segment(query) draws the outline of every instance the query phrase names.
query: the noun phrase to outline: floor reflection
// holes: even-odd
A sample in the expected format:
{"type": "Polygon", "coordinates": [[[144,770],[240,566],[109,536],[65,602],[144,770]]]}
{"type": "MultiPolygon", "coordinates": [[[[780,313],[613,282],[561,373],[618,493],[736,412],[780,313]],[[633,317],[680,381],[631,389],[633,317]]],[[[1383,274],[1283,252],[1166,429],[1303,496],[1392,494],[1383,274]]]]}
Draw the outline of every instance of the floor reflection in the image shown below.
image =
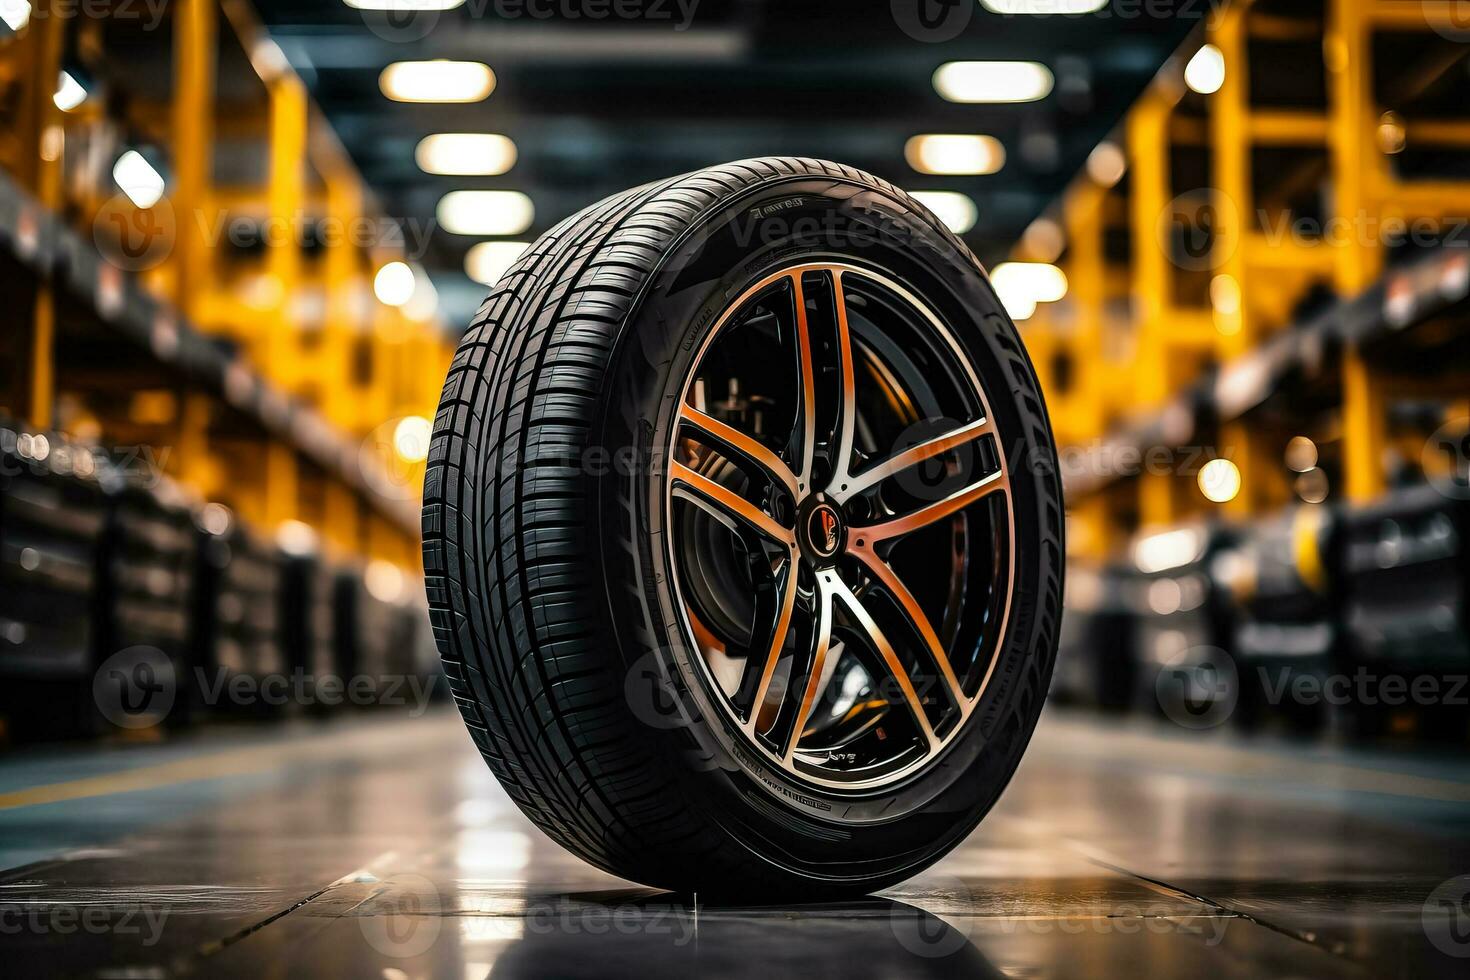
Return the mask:
{"type": "Polygon", "coordinates": [[[750,977],[756,967],[777,977],[931,976],[1001,977],[959,929],[919,908],[880,898],[791,909],[696,908],[675,896],[639,897],[564,895],[530,906],[522,920],[523,935],[504,949],[482,975],[466,960],[465,978],[481,976],[504,980],[542,980],[553,977],[577,980],[615,976],[658,978],[750,977]]]}
{"type": "Polygon", "coordinates": [[[1048,718],[1002,803],[964,844],[931,870],[878,896],[837,904],[761,908],[714,907],[628,883],[587,866],[535,830],[486,771],[454,715],[394,726],[367,721],[267,738],[62,754],[46,772],[0,764],[0,784],[72,786],[46,804],[0,807],[0,850],[44,856],[0,874],[1,969],[9,976],[361,977],[370,980],[627,977],[1053,976],[1368,977],[1462,976],[1470,933],[1426,914],[1426,902],[1470,875],[1470,769],[1464,759],[1411,759],[1183,737],[1164,729],[1119,729],[1085,718],[1048,718]]]}

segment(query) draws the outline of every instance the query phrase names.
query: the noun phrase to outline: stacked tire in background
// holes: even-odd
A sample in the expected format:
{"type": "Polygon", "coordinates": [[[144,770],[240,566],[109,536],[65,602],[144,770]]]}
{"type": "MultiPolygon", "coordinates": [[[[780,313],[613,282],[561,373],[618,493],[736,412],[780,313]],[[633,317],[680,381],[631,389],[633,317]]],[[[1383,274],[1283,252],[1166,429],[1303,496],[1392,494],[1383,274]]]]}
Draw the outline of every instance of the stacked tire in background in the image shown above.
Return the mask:
{"type": "Polygon", "coordinates": [[[0,423],[0,586],[0,707],[9,734],[28,733],[43,737],[90,730],[94,723],[89,696],[99,638],[98,579],[103,566],[108,504],[89,455],[76,467],[71,454],[53,450],[49,440],[0,423]]]}
{"type": "Polygon", "coordinates": [[[1239,546],[1219,561],[1214,577],[1231,596],[1237,614],[1232,617],[1231,650],[1238,673],[1239,696],[1233,720],[1246,731],[1280,724],[1292,732],[1309,733],[1319,729],[1327,718],[1327,704],[1320,694],[1336,667],[1335,651],[1341,638],[1330,583],[1334,543],[1332,513],[1319,507],[1298,507],[1277,518],[1243,528],[1239,546]]]}
{"type": "Polygon", "coordinates": [[[1136,543],[1132,566],[1069,571],[1076,588],[1067,611],[1054,693],[1067,700],[1179,717],[1180,710],[1244,732],[1266,731],[1303,735],[1326,733],[1352,739],[1413,738],[1464,745],[1470,734],[1470,502],[1431,484],[1396,489],[1371,506],[1300,505],[1264,522],[1186,526],[1153,533],[1136,543]],[[1191,699],[1191,706],[1172,700],[1159,674],[1172,670],[1193,678],[1179,696],[1191,699]],[[1178,556],[1163,568],[1148,542],[1172,538],[1178,556]],[[1215,697],[1228,697],[1232,703],[1206,714],[1215,697]]]}
{"type": "Polygon", "coordinates": [[[226,690],[241,676],[257,687],[272,675],[282,675],[290,671],[285,652],[283,623],[284,569],[278,549],[264,544],[251,530],[230,519],[222,508],[205,513],[198,536],[201,577],[195,601],[195,649],[207,683],[192,682],[187,689],[200,710],[247,714],[259,711],[260,705],[237,704],[213,696],[214,689],[226,690]]]}
{"type": "Polygon", "coordinates": [[[1338,586],[1342,612],[1341,671],[1355,678],[1364,677],[1372,697],[1354,699],[1341,714],[1342,725],[1355,735],[1376,736],[1404,730],[1405,719],[1412,715],[1421,734],[1460,740],[1466,732],[1466,675],[1470,673],[1470,560],[1466,552],[1467,502],[1428,485],[1398,492],[1375,506],[1344,514],[1340,528],[1341,565],[1338,586]]]}
{"type": "Polygon", "coordinates": [[[172,676],[173,694],[157,717],[144,712],[128,719],[128,727],[189,724],[238,717],[276,718],[378,704],[402,712],[418,704],[409,694],[437,690],[438,668],[420,591],[405,580],[389,594],[368,587],[370,568],[336,562],[298,534],[269,542],[219,504],[193,505],[162,475],[116,463],[89,448],[0,418],[0,740],[26,741],[116,733],[116,707],[93,690],[101,667],[110,663],[131,670],[144,663],[153,677],[172,676]]]}
{"type": "MultiPolygon", "coordinates": [[[[99,620],[95,645],[100,659],[125,651],[148,651],[147,655],[167,662],[175,679],[191,678],[194,657],[189,644],[191,607],[198,570],[193,515],[173,486],[157,476],[134,471],[120,472],[104,470],[104,484],[109,489],[106,530],[97,586],[99,620]]],[[[188,698],[176,698],[158,721],[186,722],[190,705],[188,698]]]]}

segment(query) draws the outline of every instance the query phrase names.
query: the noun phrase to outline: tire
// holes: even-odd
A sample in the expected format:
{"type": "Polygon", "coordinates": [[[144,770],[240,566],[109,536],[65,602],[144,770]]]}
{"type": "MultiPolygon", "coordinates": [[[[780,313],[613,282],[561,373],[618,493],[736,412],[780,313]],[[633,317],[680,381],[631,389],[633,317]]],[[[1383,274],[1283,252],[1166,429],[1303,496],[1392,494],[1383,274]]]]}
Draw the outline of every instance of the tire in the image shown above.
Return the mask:
{"type": "Polygon", "coordinates": [[[974,257],[935,217],[901,190],[850,167],[809,159],[742,160],[631,190],[602,201],[546,232],[496,285],[457,348],[437,412],[424,487],[423,551],[433,627],[451,689],[474,741],[508,794],[547,835],[596,867],[652,886],[748,901],[872,892],[918,872],[960,842],[994,804],[1018,763],[1040,711],[1056,651],[1063,569],[1063,518],[1055,449],[1035,375],[1016,333],[974,257]],[[727,419],[792,418],[790,435],[727,431],[708,418],[728,409],[727,419]],[[745,401],[731,375],[717,406],[706,389],[723,364],[758,392],[745,401]],[[906,613],[898,569],[912,569],[925,586],[906,613]],[[900,451],[932,459],[876,477],[881,461],[900,451]],[[885,453],[879,434],[917,417],[885,453]]]}

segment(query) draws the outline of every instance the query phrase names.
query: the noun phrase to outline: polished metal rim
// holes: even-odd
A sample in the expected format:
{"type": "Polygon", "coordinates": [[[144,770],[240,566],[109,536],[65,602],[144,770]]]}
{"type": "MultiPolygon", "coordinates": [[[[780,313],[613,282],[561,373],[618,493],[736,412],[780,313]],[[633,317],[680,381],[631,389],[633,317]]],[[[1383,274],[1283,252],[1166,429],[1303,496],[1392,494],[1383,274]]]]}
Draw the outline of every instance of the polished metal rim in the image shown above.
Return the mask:
{"type": "Polygon", "coordinates": [[[667,468],[666,522],[678,609],[705,683],[745,742],[795,778],[830,789],[866,790],[905,778],[934,761],[960,733],[989,681],[1007,628],[1015,573],[1013,506],[1004,454],[982,385],[939,316],[906,288],[882,274],[840,263],[794,265],[758,280],[727,305],[698,354],[679,403],[667,468]],[[969,419],[884,452],[854,452],[860,421],[856,376],[858,359],[876,377],[891,377],[881,357],[856,337],[850,323],[852,294],[873,295],[929,336],[973,410],[969,419]],[[795,387],[787,433],[755,432],[711,408],[700,370],[713,345],[750,315],[785,301],[790,323],[770,355],[773,368],[790,356],[795,387]],[[933,527],[953,531],[955,573],[940,629],[890,558],[896,545],[933,527]],[[953,459],[964,453],[984,464],[929,498],[898,511],[887,499],[886,486],[921,465],[956,470],[953,459]],[[696,595],[746,589],[749,612],[727,617],[739,626],[738,642],[718,637],[696,595]],[[989,576],[985,601],[967,595],[967,570],[975,559],[989,576]],[[983,624],[958,652],[960,629],[949,622],[964,612],[983,624]],[[692,506],[695,517],[681,522],[675,511],[692,506]],[[692,532],[694,518],[716,531],[692,532]],[[820,725],[813,714],[820,700],[824,711],[820,725]],[[972,657],[957,670],[957,653],[972,657]]]}

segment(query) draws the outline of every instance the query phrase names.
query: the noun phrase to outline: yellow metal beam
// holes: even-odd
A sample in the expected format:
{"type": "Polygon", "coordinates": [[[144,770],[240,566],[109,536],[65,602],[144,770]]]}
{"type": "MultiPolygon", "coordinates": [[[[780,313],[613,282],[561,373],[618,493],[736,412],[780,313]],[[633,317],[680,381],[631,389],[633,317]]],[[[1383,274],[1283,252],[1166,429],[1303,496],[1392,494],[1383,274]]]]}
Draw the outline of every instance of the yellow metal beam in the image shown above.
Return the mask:
{"type": "Polygon", "coordinates": [[[1464,147],[1470,146],[1470,122],[1459,120],[1412,120],[1406,123],[1406,142],[1408,146],[1417,147],[1422,145],[1464,147]]]}
{"type": "Polygon", "coordinates": [[[1139,395],[1144,405],[1153,406],[1162,402],[1169,393],[1164,315],[1172,295],[1170,261],[1161,237],[1170,198],[1168,169],[1169,143],[1167,136],[1168,117],[1173,105],[1151,89],[1129,115],[1125,124],[1130,172],[1133,267],[1132,295],[1136,317],[1140,324],[1139,395]]]}
{"type": "Polygon", "coordinates": [[[213,174],[214,131],[213,121],[215,89],[218,13],[217,0],[178,0],[173,5],[174,74],[171,112],[173,183],[172,201],[176,226],[174,292],[174,304],[191,320],[197,316],[196,298],[204,296],[209,287],[210,254],[204,228],[209,227],[210,187],[213,174]]]}
{"type": "MultiPolygon", "coordinates": [[[[1375,176],[1369,171],[1381,169],[1381,158],[1375,142],[1376,115],[1372,100],[1372,51],[1362,0],[1329,0],[1329,18],[1323,48],[1328,77],[1331,172],[1336,219],[1353,229],[1368,216],[1369,190],[1375,176]]],[[[1336,254],[1335,280],[1339,294],[1347,297],[1356,296],[1377,278],[1382,268],[1381,244],[1373,236],[1345,235],[1329,246],[1336,254]]]]}
{"type": "Polygon", "coordinates": [[[1342,373],[1343,451],[1347,498],[1356,503],[1370,502],[1382,494],[1385,484],[1383,455],[1386,444],[1386,413],[1382,388],[1360,350],[1354,347],[1344,351],[1342,373]]]}
{"type": "Polygon", "coordinates": [[[171,458],[176,477],[185,485],[205,499],[213,499],[219,492],[219,478],[210,456],[209,431],[213,415],[213,400],[202,392],[189,392],[184,395],[177,425],[177,450],[171,458]]]}
{"type": "Polygon", "coordinates": [[[1063,205],[1063,223],[1067,240],[1068,300],[1074,313],[1075,327],[1072,362],[1075,394],[1072,404],[1085,407],[1080,418],[1071,422],[1080,440],[1100,435],[1111,424],[1114,407],[1107,396],[1104,374],[1107,370],[1103,339],[1103,312],[1106,302],[1106,278],[1103,246],[1105,189],[1086,181],[1073,193],[1068,195],[1063,205]]]}
{"type": "Polygon", "coordinates": [[[362,329],[362,309],[366,286],[360,274],[360,251],[351,233],[361,216],[362,198],[357,182],[346,176],[329,176],[327,180],[327,224],[326,253],[322,264],[326,294],[326,318],[323,342],[323,366],[328,375],[324,390],[323,412],[331,422],[346,431],[362,431],[364,427],[353,388],[352,369],[355,340],[362,329]]]}
{"type": "MultiPolygon", "coordinates": [[[[290,229],[298,227],[306,191],[305,156],[306,152],[308,104],[304,84],[293,73],[283,73],[269,80],[270,116],[269,197],[271,217],[279,228],[290,229]]],[[[277,235],[268,245],[266,269],[278,288],[280,302],[276,313],[258,339],[257,362],[263,372],[291,391],[299,381],[294,313],[301,283],[301,244],[294,234],[277,235]]]]}
{"type": "MultiPolygon", "coordinates": [[[[1435,30],[1447,37],[1453,37],[1455,32],[1465,30],[1465,16],[1463,0],[1375,0],[1346,0],[1358,8],[1363,19],[1371,25],[1409,30],[1435,30]]],[[[1333,0],[1335,5],[1345,0],[1333,0]]]]}
{"type": "MultiPolygon", "coordinates": [[[[1277,110],[1255,110],[1250,112],[1248,125],[1235,132],[1247,132],[1251,142],[1264,145],[1279,145],[1309,147],[1325,144],[1328,138],[1329,127],[1327,118],[1318,113],[1277,110]]],[[[1226,86],[1230,85],[1229,59],[1227,58],[1226,86]]],[[[1242,57],[1239,63],[1242,69],[1247,65],[1242,57]]],[[[1239,141],[1239,137],[1235,135],[1234,140],[1239,141]]]]}
{"type": "MultiPolygon", "coordinates": [[[[1130,174],[1130,217],[1133,257],[1132,295],[1139,339],[1134,367],[1138,399],[1142,406],[1156,407],[1163,403],[1172,389],[1169,352],[1170,315],[1173,271],[1163,235],[1170,199],[1168,120],[1176,101],[1164,95],[1157,81],[1128,115],[1125,127],[1130,174]]],[[[1174,474],[1145,472],[1139,480],[1139,519],[1144,526],[1164,525],[1175,521],[1174,474]]]]}
{"type": "Polygon", "coordinates": [[[1229,303],[1215,309],[1219,354],[1224,360],[1238,355],[1256,343],[1256,325],[1250,309],[1244,241],[1250,230],[1245,220],[1255,213],[1250,170],[1250,145],[1246,133],[1260,119],[1250,114],[1248,63],[1246,47],[1246,7],[1230,6],[1214,20],[1209,37],[1222,53],[1225,66],[1224,82],[1210,102],[1210,117],[1214,182],[1222,199],[1215,209],[1214,257],[1217,274],[1231,277],[1235,285],[1229,292],[1229,303]]]}
{"type": "Polygon", "coordinates": [[[293,447],[273,438],[267,443],[265,474],[265,521],[268,528],[273,530],[284,521],[296,519],[299,511],[298,462],[293,447]]]}
{"type": "MultiPolygon", "coordinates": [[[[62,202],[62,173],[65,135],[60,112],[53,99],[60,68],[66,25],[62,0],[46,0],[38,4],[26,33],[25,46],[28,75],[20,114],[21,158],[26,170],[21,176],[41,205],[57,213],[62,202]]],[[[56,315],[54,286],[47,278],[37,284],[33,305],[29,351],[29,383],[26,409],[31,423],[39,428],[52,427],[55,397],[55,347],[56,315]]]]}
{"type": "MultiPolygon", "coordinates": [[[[1382,162],[1374,137],[1376,114],[1372,100],[1373,82],[1371,37],[1362,0],[1330,0],[1324,52],[1328,76],[1331,169],[1336,218],[1353,228],[1368,215],[1369,189],[1382,162]]],[[[1354,347],[1344,352],[1342,370],[1343,455],[1348,499],[1359,503],[1377,498],[1385,485],[1383,452],[1386,442],[1386,420],[1382,394],[1371,368],[1361,351],[1354,347]]],[[[1373,236],[1349,235],[1330,246],[1336,256],[1335,279],[1338,292],[1345,297],[1357,296],[1377,278],[1382,268],[1381,243],[1373,236]]],[[[1372,5],[1371,16],[1379,22],[1383,8],[1372,5]]]]}

